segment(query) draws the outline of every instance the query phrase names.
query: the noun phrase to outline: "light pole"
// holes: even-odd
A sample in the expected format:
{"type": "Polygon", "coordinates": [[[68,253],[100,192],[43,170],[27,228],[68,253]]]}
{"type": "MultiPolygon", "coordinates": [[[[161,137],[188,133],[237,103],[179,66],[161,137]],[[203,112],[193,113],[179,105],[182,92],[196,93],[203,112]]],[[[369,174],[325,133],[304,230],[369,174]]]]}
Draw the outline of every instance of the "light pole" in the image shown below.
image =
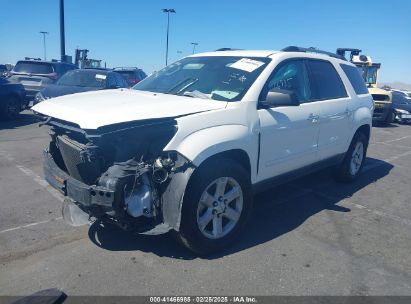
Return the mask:
{"type": "Polygon", "coordinates": [[[60,18],[60,39],[61,57],[61,61],[65,62],[66,61],[65,48],[65,35],[64,8],[64,0],[60,0],[59,2],[60,18]]]}
{"type": "Polygon", "coordinates": [[[191,42],[191,43],[193,46],[193,55],[195,51],[195,49],[198,44],[197,42],[191,42]]]}
{"type": "Polygon", "coordinates": [[[46,34],[49,34],[49,32],[43,31],[38,32],[42,34],[43,34],[43,38],[44,54],[44,60],[46,60],[46,37],[45,39],[46,34]]]}
{"type": "Polygon", "coordinates": [[[169,36],[169,17],[170,13],[176,13],[176,11],[174,9],[170,8],[168,9],[163,9],[161,10],[165,13],[167,13],[167,30],[166,47],[166,67],[168,64],[168,52],[169,36]]]}

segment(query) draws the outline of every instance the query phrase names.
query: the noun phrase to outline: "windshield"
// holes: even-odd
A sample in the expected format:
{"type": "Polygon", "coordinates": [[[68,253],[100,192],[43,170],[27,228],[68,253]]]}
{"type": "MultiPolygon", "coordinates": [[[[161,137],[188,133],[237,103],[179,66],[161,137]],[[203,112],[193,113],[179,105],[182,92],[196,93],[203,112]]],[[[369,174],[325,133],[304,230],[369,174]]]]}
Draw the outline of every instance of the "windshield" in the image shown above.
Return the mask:
{"type": "Polygon", "coordinates": [[[239,101],[244,95],[252,84],[271,60],[270,58],[248,58],[223,56],[219,57],[213,56],[208,57],[191,57],[180,60],[153,74],[133,87],[133,89],[193,97],[206,98],[228,101],[239,101]]]}
{"type": "Polygon", "coordinates": [[[362,77],[367,84],[376,84],[377,82],[377,75],[378,67],[373,66],[369,67],[367,66],[357,66],[357,67],[360,72],[362,77]]]}
{"type": "Polygon", "coordinates": [[[19,73],[42,74],[50,74],[54,72],[52,64],[43,62],[18,62],[14,68],[13,71],[19,73]]]}
{"type": "Polygon", "coordinates": [[[82,70],[72,70],[63,75],[57,82],[57,85],[69,86],[92,87],[101,88],[105,87],[107,75],[100,71],[82,70]]]}

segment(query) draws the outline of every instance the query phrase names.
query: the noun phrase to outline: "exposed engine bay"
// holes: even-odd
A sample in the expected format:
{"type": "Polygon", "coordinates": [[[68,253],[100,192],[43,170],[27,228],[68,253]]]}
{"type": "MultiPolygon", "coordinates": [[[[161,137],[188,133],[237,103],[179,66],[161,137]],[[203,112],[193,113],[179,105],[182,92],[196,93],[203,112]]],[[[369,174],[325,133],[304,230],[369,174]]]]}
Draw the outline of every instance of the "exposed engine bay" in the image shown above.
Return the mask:
{"type": "Polygon", "coordinates": [[[83,130],[74,124],[49,118],[45,123],[51,126],[49,147],[45,152],[44,172],[49,183],[67,196],[66,203],[72,206],[63,208],[63,217],[70,223],[74,223],[86,213],[89,219],[96,219],[116,224],[126,230],[141,232],[149,231],[162,224],[164,232],[170,229],[178,229],[182,199],[186,185],[193,169],[189,161],[176,152],[163,152],[164,148],[177,131],[177,122],[173,119],[162,119],[125,123],[99,128],[95,130],[83,130]]]}

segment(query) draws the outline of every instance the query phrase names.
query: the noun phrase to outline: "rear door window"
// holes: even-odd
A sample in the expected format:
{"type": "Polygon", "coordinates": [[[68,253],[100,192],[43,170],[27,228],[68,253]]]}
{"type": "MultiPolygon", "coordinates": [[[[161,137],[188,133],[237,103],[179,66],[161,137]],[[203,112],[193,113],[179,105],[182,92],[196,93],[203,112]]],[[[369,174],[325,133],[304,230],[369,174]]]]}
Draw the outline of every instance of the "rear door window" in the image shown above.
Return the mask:
{"type": "Polygon", "coordinates": [[[340,65],[350,82],[353,87],[355,92],[357,95],[364,94],[368,94],[368,90],[358,68],[345,64],[340,64],[340,65]]]}
{"type": "Polygon", "coordinates": [[[316,100],[336,99],[348,96],[342,81],[336,70],[333,65],[329,62],[325,60],[315,60],[309,59],[307,62],[309,67],[310,73],[310,78],[314,88],[313,97],[316,100]]]}
{"type": "Polygon", "coordinates": [[[44,62],[18,62],[14,68],[13,71],[18,73],[39,74],[50,74],[54,72],[52,64],[44,62]]]}

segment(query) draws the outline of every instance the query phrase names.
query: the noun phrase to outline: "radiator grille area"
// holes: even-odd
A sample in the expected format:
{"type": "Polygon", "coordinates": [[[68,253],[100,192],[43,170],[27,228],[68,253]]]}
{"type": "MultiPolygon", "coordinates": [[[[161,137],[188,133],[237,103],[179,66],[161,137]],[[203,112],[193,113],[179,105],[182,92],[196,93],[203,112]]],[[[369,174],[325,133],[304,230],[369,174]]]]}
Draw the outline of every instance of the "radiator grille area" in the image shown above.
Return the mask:
{"type": "Polygon", "coordinates": [[[64,163],[67,169],[69,175],[78,180],[88,184],[93,184],[99,176],[101,174],[98,160],[92,161],[90,162],[86,157],[82,157],[83,154],[85,156],[86,146],[64,135],[57,137],[57,141],[60,152],[64,163]]]}

